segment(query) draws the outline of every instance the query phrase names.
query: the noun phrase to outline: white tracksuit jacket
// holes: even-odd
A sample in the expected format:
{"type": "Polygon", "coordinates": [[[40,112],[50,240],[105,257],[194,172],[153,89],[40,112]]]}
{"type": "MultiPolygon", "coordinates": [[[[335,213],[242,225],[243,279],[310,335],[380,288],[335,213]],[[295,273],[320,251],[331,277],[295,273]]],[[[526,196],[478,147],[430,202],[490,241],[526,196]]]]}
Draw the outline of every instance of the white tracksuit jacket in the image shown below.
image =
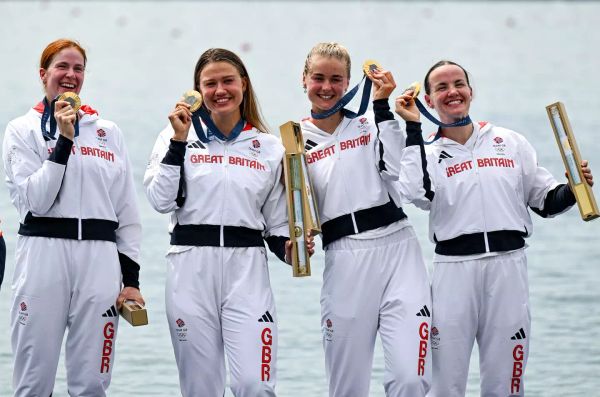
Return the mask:
{"type": "Polygon", "coordinates": [[[67,166],[48,159],[58,140],[45,141],[40,131],[41,112],[44,108],[38,105],[25,115],[10,122],[7,127],[4,139],[3,154],[7,183],[11,199],[19,213],[20,222],[24,223],[28,213],[35,217],[98,219],[118,222],[116,236],[118,252],[138,263],[141,238],[141,227],[131,168],[122,132],[113,122],[99,118],[96,112],[88,107],[82,107],[88,112],[80,111],[79,134],[71,148],[67,166]]]}
{"type": "Polygon", "coordinates": [[[483,238],[476,243],[477,247],[465,252],[437,252],[441,254],[462,255],[509,250],[523,247],[523,238],[531,235],[533,227],[528,207],[544,216],[554,216],[558,213],[543,211],[547,194],[558,186],[558,181],[544,168],[538,166],[536,153],[527,140],[516,132],[484,122],[474,124],[474,146],[473,151],[443,136],[432,144],[423,146],[427,169],[423,168],[423,159],[418,140],[420,136],[420,126],[417,131],[409,121],[407,128],[409,136],[402,160],[401,174],[397,187],[405,202],[414,202],[417,206],[430,211],[429,234],[431,241],[435,243],[452,239],[465,235],[480,234],[483,238]],[[501,242],[502,238],[515,239],[507,247],[501,242]],[[498,232],[495,237],[489,233],[498,232]]]}
{"type": "Polygon", "coordinates": [[[74,395],[103,395],[110,382],[114,353],[114,341],[118,324],[118,315],[114,305],[121,288],[121,280],[127,286],[138,287],[138,260],[141,238],[141,227],[131,169],[122,132],[114,123],[100,118],[91,108],[84,106],[79,113],[79,134],[73,142],[56,133],[56,140],[45,141],[41,132],[41,117],[44,106],[40,103],[26,114],[10,122],[7,126],[3,144],[4,169],[11,199],[18,211],[21,223],[16,251],[16,262],[13,280],[13,306],[11,312],[12,342],[14,357],[13,383],[15,396],[51,395],[65,328],[70,327],[67,339],[67,378],[69,391],[74,395]]]}
{"type": "MultiPolygon", "coordinates": [[[[317,199],[321,222],[324,226],[323,235],[324,246],[338,238],[377,228],[405,218],[400,206],[401,201],[395,190],[388,187],[388,183],[392,182],[398,178],[401,152],[405,144],[405,136],[398,123],[389,112],[391,118],[379,118],[370,111],[364,115],[353,119],[344,118],[332,134],[321,131],[306,118],[301,124],[305,145],[307,165],[317,199]],[[336,225],[332,238],[328,238],[327,222],[347,214],[351,215],[352,221],[349,225],[336,225]],[[356,212],[386,205],[385,216],[376,218],[367,213],[362,217],[356,212]],[[394,200],[390,204],[390,197],[394,200]],[[379,126],[378,132],[376,121],[379,126]]],[[[374,101],[374,107],[382,106],[390,112],[386,101],[374,101]]]]}
{"type": "Polygon", "coordinates": [[[162,213],[171,213],[169,231],[172,232],[176,224],[185,225],[201,225],[238,226],[263,231],[264,236],[288,236],[287,211],[283,185],[280,181],[284,149],[279,140],[270,134],[262,133],[248,125],[234,141],[226,142],[214,140],[208,144],[200,143],[192,127],[189,133],[184,161],[185,179],[185,205],[179,206],[176,201],[179,190],[180,176],[180,166],[163,162],[174,132],[170,126],[161,132],[155,144],[144,179],[148,199],[155,210],[162,213]]]}

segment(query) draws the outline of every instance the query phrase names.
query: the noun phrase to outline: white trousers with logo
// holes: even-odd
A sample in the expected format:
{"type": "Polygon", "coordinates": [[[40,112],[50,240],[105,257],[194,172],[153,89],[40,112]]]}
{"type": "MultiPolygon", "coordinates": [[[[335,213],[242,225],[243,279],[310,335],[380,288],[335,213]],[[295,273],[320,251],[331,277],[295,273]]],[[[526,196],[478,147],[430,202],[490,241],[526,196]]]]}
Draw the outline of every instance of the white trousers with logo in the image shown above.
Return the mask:
{"type": "Polygon", "coordinates": [[[429,329],[431,304],[429,283],[419,244],[412,228],[408,226],[387,236],[375,239],[359,240],[346,237],[329,244],[326,248],[324,278],[321,299],[323,339],[330,397],[357,397],[368,396],[376,334],[379,332],[383,347],[385,359],[384,387],[387,396],[401,397],[423,397],[429,389],[431,379],[429,345],[429,329]]]}
{"type": "Polygon", "coordinates": [[[528,356],[531,320],[529,306],[527,268],[525,252],[521,250],[471,261],[434,263],[432,288],[433,308],[432,328],[433,382],[430,397],[464,397],[470,359],[474,341],[478,342],[481,380],[481,395],[488,397],[524,396],[523,376],[528,356]]]}
{"type": "Polygon", "coordinates": [[[52,238],[19,236],[16,251],[16,261],[13,282],[13,304],[11,310],[11,340],[14,359],[13,388],[15,397],[35,396],[46,397],[52,393],[64,332],[68,328],[66,342],[66,360],[68,389],[71,396],[104,396],[110,382],[114,357],[118,318],[114,305],[121,288],[121,273],[116,244],[104,241],[82,241],[52,238]]]}
{"type": "Polygon", "coordinates": [[[277,340],[276,311],[270,283],[265,249],[261,247],[237,248],[209,247],[193,247],[186,251],[167,254],[167,266],[166,305],[169,327],[179,373],[181,392],[184,397],[208,396],[222,396],[225,389],[225,352],[227,357],[230,371],[230,387],[235,397],[275,396],[277,340]]]}

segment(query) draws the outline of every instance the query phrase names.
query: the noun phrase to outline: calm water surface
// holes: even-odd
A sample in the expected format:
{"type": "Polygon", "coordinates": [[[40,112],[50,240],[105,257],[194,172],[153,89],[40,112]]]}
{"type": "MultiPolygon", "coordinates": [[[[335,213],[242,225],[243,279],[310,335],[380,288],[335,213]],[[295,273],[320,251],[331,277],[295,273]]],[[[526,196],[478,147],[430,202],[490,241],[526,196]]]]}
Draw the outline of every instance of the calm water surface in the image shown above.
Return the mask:
{"type": "MultiPolygon", "coordinates": [[[[88,65],[82,99],[99,110],[101,115],[118,123],[126,135],[133,162],[144,226],[141,284],[149,308],[150,326],[134,329],[123,321],[119,334],[117,355],[109,396],[178,396],[177,373],[165,319],[164,292],[167,218],[152,211],[142,193],[142,175],[156,135],[167,122],[167,114],[182,92],[191,88],[193,68],[200,53],[210,47],[226,47],[239,53],[246,63],[267,119],[274,132],[281,123],[307,116],[309,107],[300,83],[305,54],[318,41],[338,41],[348,46],[355,64],[352,70],[355,82],[363,59],[375,58],[392,71],[400,88],[422,78],[429,65],[444,57],[460,62],[471,72],[476,95],[470,116],[520,131],[536,146],[540,162],[560,178],[564,171],[545,112],[545,106],[559,99],[565,103],[581,149],[600,178],[600,113],[600,54],[600,3],[526,2],[487,4],[477,2],[381,3],[364,2],[300,3],[253,2],[249,3],[137,2],[0,2],[0,69],[1,105],[0,130],[43,97],[36,64],[43,47],[53,39],[65,36],[79,39],[88,50],[88,65]]],[[[535,219],[535,231],[528,250],[533,323],[530,356],[525,385],[530,396],[598,396],[600,385],[600,221],[583,223],[576,209],[554,220],[535,219]]],[[[289,268],[271,257],[271,279],[277,302],[280,332],[278,392],[280,396],[326,396],[320,333],[319,298],[323,258],[321,250],[315,255],[312,278],[293,279],[289,268]]],[[[13,272],[17,219],[4,184],[0,184],[0,213],[9,251],[6,279],[0,294],[0,396],[9,396],[11,367],[9,329],[10,283],[13,272]]],[[[427,240],[427,217],[412,206],[407,209],[429,262],[432,256],[432,246],[427,240]]],[[[378,341],[370,396],[383,396],[383,358],[378,341]]],[[[478,396],[477,353],[475,348],[468,387],[468,396],[478,396]]],[[[66,396],[64,363],[60,362],[54,395],[66,396]]]]}

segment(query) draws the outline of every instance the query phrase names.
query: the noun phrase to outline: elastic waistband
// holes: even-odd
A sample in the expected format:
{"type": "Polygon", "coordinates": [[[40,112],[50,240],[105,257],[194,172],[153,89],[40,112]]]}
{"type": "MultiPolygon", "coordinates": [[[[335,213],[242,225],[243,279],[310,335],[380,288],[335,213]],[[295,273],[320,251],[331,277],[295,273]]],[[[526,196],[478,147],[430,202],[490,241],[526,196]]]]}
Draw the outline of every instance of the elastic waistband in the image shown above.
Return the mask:
{"type": "Polygon", "coordinates": [[[525,239],[526,233],[512,230],[504,230],[500,231],[495,231],[484,233],[483,232],[470,234],[461,235],[452,239],[441,241],[437,241],[435,251],[437,254],[446,255],[466,255],[479,254],[489,252],[498,252],[509,251],[521,248],[525,246],[525,239]],[[486,250],[485,237],[485,233],[487,236],[489,251],[486,250]]]}
{"type": "Polygon", "coordinates": [[[223,230],[223,244],[221,244],[221,225],[184,225],[176,224],[171,235],[170,245],[175,245],[227,247],[264,247],[262,231],[239,226],[222,226],[223,230]]]}
{"type": "Polygon", "coordinates": [[[330,220],[322,224],[322,236],[323,246],[327,246],[330,243],[340,238],[385,226],[402,219],[407,218],[402,209],[396,206],[394,202],[391,200],[385,204],[357,211],[351,214],[346,214],[330,220]],[[352,216],[353,214],[357,230],[355,230],[352,216]]]}
{"type": "Polygon", "coordinates": [[[116,230],[119,226],[118,222],[101,219],[87,219],[67,218],[35,217],[28,212],[23,223],[20,224],[18,233],[24,236],[28,236],[82,240],[101,240],[105,241],[116,242],[116,230]],[[81,225],[81,234],[78,226],[81,225]]]}

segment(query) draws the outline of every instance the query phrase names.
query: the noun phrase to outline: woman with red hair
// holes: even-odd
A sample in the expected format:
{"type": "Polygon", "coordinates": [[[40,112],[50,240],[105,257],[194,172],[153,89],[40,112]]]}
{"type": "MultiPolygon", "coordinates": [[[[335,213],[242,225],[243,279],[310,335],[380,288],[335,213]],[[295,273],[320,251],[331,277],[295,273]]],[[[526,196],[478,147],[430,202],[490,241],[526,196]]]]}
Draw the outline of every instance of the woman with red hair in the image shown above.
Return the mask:
{"type": "Polygon", "coordinates": [[[145,303],[139,291],[139,270],[138,259],[141,236],[141,228],[131,169],[122,133],[115,123],[99,118],[97,111],[88,106],[79,107],[76,99],[69,102],[58,96],[67,92],[79,94],[83,85],[87,59],[85,51],[76,41],[61,39],[50,43],[42,53],[39,72],[45,93],[44,98],[24,115],[11,121],[6,129],[3,145],[4,168],[11,199],[18,211],[21,224],[17,243],[11,314],[11,337],[14,360],[13,388],[15,396],[49,396],[52,392],[64,333],[67,328],[66,349],[67,379],[69,394],[103,396],[110,383],[118,321],[117,309],[125,299],[145,303]]]}

